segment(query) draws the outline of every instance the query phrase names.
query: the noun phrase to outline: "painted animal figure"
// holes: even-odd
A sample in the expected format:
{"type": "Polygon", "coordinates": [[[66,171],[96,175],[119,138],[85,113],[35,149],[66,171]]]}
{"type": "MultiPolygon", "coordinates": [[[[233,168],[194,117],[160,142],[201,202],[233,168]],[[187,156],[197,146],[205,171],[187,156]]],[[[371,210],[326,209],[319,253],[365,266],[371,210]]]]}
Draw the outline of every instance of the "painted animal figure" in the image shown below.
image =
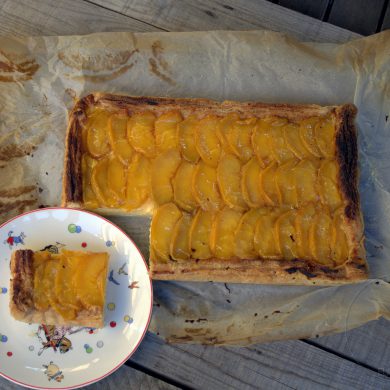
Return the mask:
{"type": "Polygon", "coordinates": [[[11,250],[14,245],[23,244],[24,246],[24,238],[26,238],[25,234],[22,232],[18,235],[13,235],[13,231],[9,231],[8,233],[8,237],[4,242],[4,244],[8,244],[11,250]]]}
{"type": "Polygon", "coordinates": [[[44,350],[51,348],[55,351],[59,350],[58,351],[63,354],[67,352],[72,349],[72,341],[64,336],[69,333],[70,327],[60,327],[44,325],[40,325],[38,328],[37,335],[42,344],[42,346],[38,354],[39,357],[42,354],[44,350]]]}
{"type": "Polygon", "coordinates": [[[43,324],[38,327],[36,334],[42,346],[38,353],[38,357],[47,349],[52,348],[56,352],[58,351],[62,354],[66,353],[72,349],[72,342],[69,338],[65,337],[79,332],[85,330],[90,332],[91,328],[81,327],[57,326],[45,325],[43,324]]]}
{"type": "Polygon", "coordinates": [[[57,382],[61,382],[64,378],[64,376],[60,370],[59,366],[55,364],[51,361],[48,365],[43,365],[43,366],[45,369],[44,374],[47,375],[48,380],[50,381],[54,380],[57,382]]]}

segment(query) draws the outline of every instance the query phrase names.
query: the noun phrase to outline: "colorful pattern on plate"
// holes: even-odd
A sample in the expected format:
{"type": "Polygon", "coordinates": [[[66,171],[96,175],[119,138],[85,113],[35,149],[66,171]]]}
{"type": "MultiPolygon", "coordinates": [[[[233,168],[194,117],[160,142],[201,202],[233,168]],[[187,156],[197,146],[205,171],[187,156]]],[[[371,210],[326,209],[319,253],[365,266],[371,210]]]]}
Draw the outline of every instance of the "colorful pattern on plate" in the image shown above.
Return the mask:
{"type": "Polygon", "coordinates": [[[9,248],[12,249],[14,245],[15,246],[16,246],[20,244],[25,245],[24,240],[26,237],[26,236],[23,231],[18,235],[14,235],[14,233],[12,230],[8,232],[8,237],[5,241],[4,239],[4,244],[8,244],[9,248]]]}
{"type": "Polygon", "coordinates": [[[49,361],[51,362],[47,365],[43,365],[44,369],[45,367],[44,373],[47,377],[49,382],[53,380],[54,380],[57,382],[61,382],[64,378],[64,376],[58,365],[54,364],[53,361],[49,361]]]}

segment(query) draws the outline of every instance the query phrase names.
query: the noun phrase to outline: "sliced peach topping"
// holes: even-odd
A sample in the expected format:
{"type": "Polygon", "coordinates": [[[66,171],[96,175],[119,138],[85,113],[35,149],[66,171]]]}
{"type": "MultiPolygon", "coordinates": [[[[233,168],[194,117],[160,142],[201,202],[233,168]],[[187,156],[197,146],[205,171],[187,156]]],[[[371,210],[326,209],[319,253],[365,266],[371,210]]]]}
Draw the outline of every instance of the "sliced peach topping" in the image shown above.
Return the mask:
{"type": "Polygon", "coordinates": [[[219,188],[223,199],[226,204],[230,207],[235,208],[238,210],[243,210],[247,208],[247,204],[246,204],[242,195],[241,188],[241,163],[239,159],[232,154],[225,154],[221,159],[218,166],[217,171],[217,179],[219,188]]]}
{"type": "Polygon", "coordinates": [[[242,168],[241,173],[241,189],[244,200],[249,207],[259,207],[265,205],[265,200],[262,195],[260,188],[260,173],[262,169],[256,157],[252,157],[242,168]]]}
{"type": "Polygon", "coordinates": [[[177,207],[174,203],[166,203],[158,208],[155,213],[152,220],[151,227],[151,245],[154,250],[160,259],[167,261],[170,259],[170,246],[173,235],[173,232],[176,224],[182,216],[182,213],[177,207]]]}
{"type": "Polygon", "coordinates": [[[300,124],[299,135],[302,142],[306,149],[310,152],[312,156],[317,157],[321,157],[321,153],[317,145],[315,138],[315,128],[319,121],[319,117],[311,117],[313,118],[308,118],[301,121],[300,124]]]}
{"type": "Polygon", "coordinates": [[[210,239],[210,244],[211,252],[218,258],[225,259],[229,259],[235,256],[235,231],[243,213],[226,207],[218,212],[213,222],[210,239]]]}
{"type": "Polygon", "coordinates": [[[201,161],[197,166],[194,173],[192,185],[193,193],[197,202],[203,210],[210,211],[214,211],[218,210],[222,207],[223,203],[218,187],[217,180],[217,169],[210,166],[201,161]]]}
{"type": "Polygon", "coordinates": [[[195,259],[207,259],[212,257],[212,253],[210,247],[210,241],[211,229],[213,224],[214,214],[210,212],[199,209],[193,218],[190,230],[190,245],[191,257],[195,259]]]}
{"type": "MultiPolygon", "coordinates": [[[[250,259],[257,258],[259,255],[257,250],[255,249],[254,242],[255,229],[257,224],[258,218],[266,213],[266,209],[262,208],[257,208],[255,209],[251,209],[242,215],[235,232],[235,254],[240,258],[246,259],[250,259]]],[[[260,240],[262,235],[260,234],[258,238],[260,240]]]]}
{"type": "Polygon", "coordinates": [[[173,190],[173,195],[175,203],[181,208],[186,211],[190,212],[194,210],[198,205],[193,193],[192,186],[193,177],[196,169],[196,165],[195,165],[183,160],[177,170],[175,175],[172,180],[173,190]]]}
{"type": "Polygon", "coordinates": [[[127,126],[128,116],[121,114],[114,114],[110,116],[108,123],[108,135],[110,146],[114,153],[121,162],[122,164],[127,165],[130,163],[131,159],[135,152],[133,148],[130,144],[127,138],[127,126]]]}
{"type": "Polygon", "coordinates": [[[212,167],[217,167],[221,152],[221,145],[216,132],[218,124],[218,118],[213,115],[209,115],[199,120],[198,125],[195,132],[195,142],[196,148],[204,163],[212,167]]]}
{"type": "Polygon", "coordinates": [[[127,171],[127,180],[125,200],[125,208],[128,210],[132,210],[141,206],[151,195],[151,163],[142,153],[135,153],[127,171]]]}
{"type": "Polygon", "coordinates": [[[177,148],[178,144],[178,130],[177,132],[178,124],[184,119],[179,111],[170,111],[161,115],[155,122],[155,129],[156,147],[159,152],[163,152],[172,148],[177,148]]]}
{"type": "Polygon", "coordinates": [[[172,237],[170,245],[170,254],[173,259],[178,261],[182,260],[186,260],[191,257],[190,244],[190,230],[193,218],[191,214],[187,213],[183,213],[181,217],[177,222],[174,228],[172,233],[172,237]]]}
{"type": "Polygon", "coordinates": [[[154,114],[148,110],[144,112],[138,112],[132,115],[129,119],[127,125],[127,136],[130,143],[133,148],[137,151],[143,154],[149,158],[153,158],[156,153],[156,149],[154,131],[154,125],[156,118],[154,114]]]}
{"type": "Polygon", "coordinates": [[[188,161],[193,163],[197,163],[200,157],[195,144],[195,134],[196,128],[198,124],[198,120],[195,115],[191,115],[177,125],[178,136],[178,140],[180,148],[181,153],[184,159],[188,161]]]}
{"type": "Polygon", "coordinates": [[[107,111],[100,109],[95,109],[90,115],[87,120],[87,147],[88,151],[93,157],[98,158],[102,157],[109,152],[110,148],[107,137],[108,123],[109,115],[110,115],[107,111]]]}
{"type": "Polygon", "coordinates": [[[173,200],[173,189],[171,181],[175,174],[181,162],[181,157],[179,151],[175,149],[170,149],[158,155],[152,164],[151,175],[151,186],[153,199],[158,204],[162,204],[170,202],[173,200]]]}

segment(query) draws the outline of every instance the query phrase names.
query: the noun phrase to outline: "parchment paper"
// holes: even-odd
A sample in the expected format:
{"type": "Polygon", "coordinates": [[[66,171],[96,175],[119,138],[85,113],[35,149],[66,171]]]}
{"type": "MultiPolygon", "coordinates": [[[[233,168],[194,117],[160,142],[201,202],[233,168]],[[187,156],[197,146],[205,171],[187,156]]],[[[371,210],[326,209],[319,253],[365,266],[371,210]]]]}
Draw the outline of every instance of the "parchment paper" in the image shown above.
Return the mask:
{"type": "MultiPolygon", "coordinates": [[[[154,282],[155,307],[150,329],[171,341],[222,344],[245,344],[264,341],[309,337],[347,330],[382,316],[390,318],[390,97],[389,71],[390,67],[390,31],[341,45],[299,42],[285,35],[267,31],[235,32],[220,31],[188,33],[109,33],[84,36],[12,38],[0,38],[0,218],[1,222],[23,211],[45,205],[60,205],[61,174],[67,113],[74,103],[74,98],[95,91],[102,91],[135,95],[149,95],[277,102],[332,104],[354,102],[359,110],[358,119],[361,178],[360,187],[371,279],[363,283],[338,287],[299,287],[202,283],[154,282]]],[[[112,218],[131,234],[147,256],[148,217],[112,218]]]]}

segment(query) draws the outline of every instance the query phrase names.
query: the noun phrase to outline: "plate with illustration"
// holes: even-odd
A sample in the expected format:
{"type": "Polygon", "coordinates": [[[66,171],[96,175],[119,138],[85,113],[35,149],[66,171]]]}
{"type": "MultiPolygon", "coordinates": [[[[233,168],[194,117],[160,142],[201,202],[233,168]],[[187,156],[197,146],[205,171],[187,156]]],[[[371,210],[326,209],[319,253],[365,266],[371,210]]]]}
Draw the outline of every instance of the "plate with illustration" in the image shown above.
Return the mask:
{"type": "Polygon", "coordinates": [[[149,325],[152,309],[152,286],[145,260],[133,241],[120,229],[108,220],[92,213],[75,209],[61,208],[46,208],[28,212],[0,225],[0,375],[18,384],[31,388],[60,389],[69,389],[84,386],[102,379],[120,367],[134,352],[140,343],[149,325]],[[17,321],[9,313],[9,302],[10,259],[12,252],[18,249],[27,249],[57,253],[63,249],[98,252],[107,252],[110,258],[107,279],[105,310],[105,326],[101,329],[71,326],[55,326],[47,324],[27,324],[17,321]]]}

